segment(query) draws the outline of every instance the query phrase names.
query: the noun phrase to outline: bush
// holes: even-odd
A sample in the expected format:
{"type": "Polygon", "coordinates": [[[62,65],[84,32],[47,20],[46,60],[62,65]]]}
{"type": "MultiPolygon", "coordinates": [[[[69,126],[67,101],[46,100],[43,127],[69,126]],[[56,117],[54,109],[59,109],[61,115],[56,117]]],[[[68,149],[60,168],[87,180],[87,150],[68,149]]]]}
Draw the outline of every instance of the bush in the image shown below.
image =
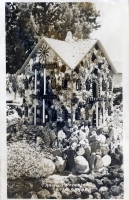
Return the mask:
{"type": "Polygon", "coordinates": [[[33,178],[45,177],[49,175],[54,173],[55,168],[55,164],[49,159],[45,158],[45,156],[44,154],[40,152],[40,148],[39,147],[35,145],[31,145],[31,146],[23,141],[19,141],[8,145],[8,150],[7,169],[7,175],[8,179],[14,179],[22,177],[33,178]]]}

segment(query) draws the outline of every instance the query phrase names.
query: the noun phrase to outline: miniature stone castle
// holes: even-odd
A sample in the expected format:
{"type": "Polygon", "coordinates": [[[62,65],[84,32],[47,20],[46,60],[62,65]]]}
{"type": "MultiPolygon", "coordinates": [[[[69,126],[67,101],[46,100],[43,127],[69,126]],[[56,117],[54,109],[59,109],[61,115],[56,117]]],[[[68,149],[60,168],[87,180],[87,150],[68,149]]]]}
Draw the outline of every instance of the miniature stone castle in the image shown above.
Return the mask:
{"type": "Polygon", "coordinates": [[[39,42],[23,65],[18,74],[23,74],[24,78],[24,90],[23,107],[24,113],[23,117],[28,118],[28,123],[36,125],[44,125],[47,123],[53,123],[62,127],[66,125],[66,123],[75,124],[82,120],[91,126],[100,127],[105,123],[106,118],[112,114],[113,101],[112,97],[113,87],[112,83],[113,75],[116,71],[112,63],[100,41],[91,39],[74,41],[67,37],[66,41],[62,41],[51,38],[43,37],[39,42]]]}

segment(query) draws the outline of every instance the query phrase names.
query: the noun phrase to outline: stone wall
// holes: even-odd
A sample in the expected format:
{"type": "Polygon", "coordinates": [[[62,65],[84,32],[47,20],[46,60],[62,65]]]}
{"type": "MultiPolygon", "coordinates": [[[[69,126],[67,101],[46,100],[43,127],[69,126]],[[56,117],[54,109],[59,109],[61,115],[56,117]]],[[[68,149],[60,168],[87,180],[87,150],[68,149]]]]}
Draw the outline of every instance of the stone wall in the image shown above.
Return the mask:
{"type": "MultiPolygon", "coordinates": [[[[96,44],[82,60],[75,69],[76,70],[71,70],[56,54],[53,50],[47,48],[49,54],[46,54],[46,63],[40,59],[41,57],[39,52],[37,51],[36,55],[32,58],[26,68],[25,72],[24,81],[25,85],[24,92],[24,113],[25,117],[29,117],[30,123],[33,123],[34,101],[36,102],[37,108],[37,120],[39,117],[39,124],[43,123],[42,122],[42,100],[41,95],[44,91],[43,84],[44,75],[42,70],[39,70],[37,77],[37,88],[36,93],[39,97],[37,101],[31,98],[30,99],[30,95],[35,93],[35,75],[33,70],[32,70],[35,65],[41,67],[41,62],[44,66],[45,63],[49,67],[46,71],[46,91],[48,95],[57,95],[57,99],[45,100],[46,117],[46,121],[61,122],[66,121],[71,122],[71,120],[76,122],[81,119],[88,120],[88,123],[93,124],[93,116],[96,111],[96,103],[99,97],[98,118],[98,124],[100,125],[104,122],[103,118],[105,118],[109,115],[111,115],[112,109],[112,83],[113,73],[110,66],[102,52],[101,52],[96,44]],[[102,107],[102,101],[104,101],[104,107],[102,107]],[[49,64],[54,67],[50,69],[49,64]],[[26,75],[29,73],[29,76],[26,75]],[[107,101],[104,100],[107,98],[107,101]],[[55,115],[55,117],[52,116],[55,115]]],[[[43,48],[46,48],[45,44],[43,44],[43,48]]]]}

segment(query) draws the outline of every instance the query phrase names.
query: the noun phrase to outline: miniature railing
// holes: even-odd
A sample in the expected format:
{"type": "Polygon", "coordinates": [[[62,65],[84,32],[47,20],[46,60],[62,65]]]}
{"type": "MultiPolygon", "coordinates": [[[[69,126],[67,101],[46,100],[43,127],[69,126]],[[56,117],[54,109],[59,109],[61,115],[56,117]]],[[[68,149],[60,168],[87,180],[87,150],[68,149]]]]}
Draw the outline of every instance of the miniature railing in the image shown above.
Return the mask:
{"type": "Polygon", "coordinates": [[[40,62],[38,63],[34,63],[32,66],[32,71],[36,70],[34,69],[40,70],[45,69],[43,68],[52,69],[57,68],[57,63],[54,63],[42,64],[40,62]]]}
{"type": "Polygon", "coordinates": [[[40,95],[30,94],[30,96],[29,94],[30,98],[35,99],[40,99],[40,97],[43,99],[47,100],[52,99],[57,99],[57,95],[46,95],[48,94],[44,95],[40,95]]]}

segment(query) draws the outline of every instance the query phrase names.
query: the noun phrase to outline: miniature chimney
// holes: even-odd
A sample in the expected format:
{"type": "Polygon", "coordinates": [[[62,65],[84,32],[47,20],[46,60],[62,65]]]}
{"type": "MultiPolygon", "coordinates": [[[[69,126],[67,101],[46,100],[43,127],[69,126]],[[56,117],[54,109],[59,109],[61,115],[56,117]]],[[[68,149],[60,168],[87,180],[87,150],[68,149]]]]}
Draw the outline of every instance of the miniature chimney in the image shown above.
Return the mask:
{"type": "Polygon", "coordinates": [[[72,32],[70,31],[68,31],[65,39],[66,42],[72,42],[73,40],[72,36],[72,32]]]}

